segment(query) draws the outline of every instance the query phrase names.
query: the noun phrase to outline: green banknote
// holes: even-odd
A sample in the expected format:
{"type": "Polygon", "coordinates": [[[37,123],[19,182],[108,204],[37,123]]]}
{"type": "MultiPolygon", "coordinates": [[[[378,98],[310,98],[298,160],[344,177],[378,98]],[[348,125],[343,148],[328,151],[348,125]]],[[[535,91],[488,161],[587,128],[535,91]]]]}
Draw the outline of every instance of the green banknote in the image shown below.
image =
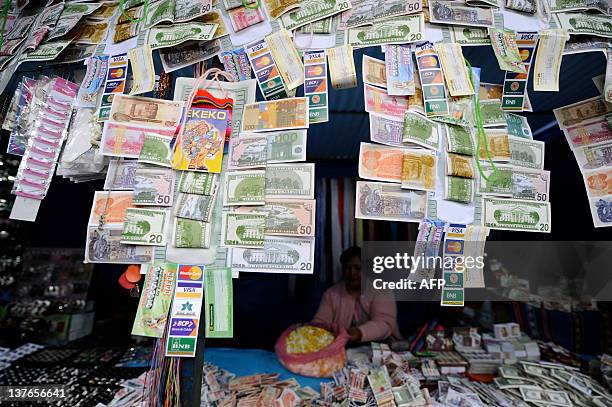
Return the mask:
{"type": "Polygon", "coordinates": [[[177,265],[172,263],[155,262],[146,266],[145,279],[131,334],[135,335],[159,338],[163,336],[174,291],[177,265]]]}
{"type": "Polygon", "coordinates": [[[446,125],[447,145],[447,152],[473,156],[475,151],[473,136],[469,128],[453,125],[446,125]]]}
{"type": "Polygon", "coordinates": [[[419,114],[411,111],[406,111],[404,116],[403,131],[403,143],[410,142],[427,148],[431,148],[436,150],[440,150],[440,125],[434,121],[430,120],[419,114]]]}
{"type": "Polygon", "coordinates": [[[176,46],[186,41],[208,41],[212,39],[219,24],[213,23],[209,24],[192,22],[161,27],[153,27],[148,31],[147,42],[152,49],[156,49],[176,46]]]}
{"type": "Polygon", "coordinates": [[[294,11],[284,14],[281,18],[282,23],[287,30],[293,30],[312,22],[326,18],[347,10],[352,7],[350,0],[304,0],[300,2],[300,8],[294,11]]]}
{"type": "Polygon", "coordinates": [[[147,132],[144,135],[143,145],[138,160],[139,162],[157,165],[165,167],[171,167],[172,155],[172,150],[170,146],[171,137],[162,136],[154,133],[147,132]]]}
{"type": "Polygon", "coordinates": [[[253,171],[243,171],[227,172],[225,179],[223,202],[224,206],[233,205],[261,205],[265,204],[266,174],[266,170],[255,170],[253,171]]]}
{"type": "Polygon", "coordinates": [[[186,171],[182,171],[179,183],[179,192],[186,193],[204,195],[211,195],[215,194],[218,184],[218,175],[213,173],[186,171]]]}
{"type": "Polygon", "coordinates": [[[348,30],[348,43],[354,47],[366,47],[387,44],[404,44],[408,43],[419,42],[423,40],[425,31],[424,17],[422,13],[404,16],[401,19],[378,22],[369,27],[361,27],[348,30]]]}
{"type": "Polygon", "coordinates": [[[483,197],[483,212],[484,226],[494,229],[507,230],[550,233],[551,229],[551,219],[550,204],[547,202],[537,202],[513,199],[509,199],[488,197],[483,197]]]}
{"type": "Polygon", "coordinates": [[[121,240],[121,243],[128,244],[162,246],[166,245],[165,229],[166,221],[168,217],[168,212],[163,210],[132,208],[126,209],[126,219],[124,223],[121,240]]]}
{"type": "Polygon", "coordinates": [[[264,243],[264,235],[266,224],[266,216],[254,213],[238,213],[232,212],[222,214],[222,222],[221,245],[227,247],[231,246],[240,247],[263,247],[264,243]]]}
{"type": "Polygon", "coordinates": [[[466,203],[470,203],[473,201],[474,193],[474,181],[473,179],[450,176],[445,176],[445,197],[444,199],[457,202],[466,203]]]}
{"type": "Polygon", "coordinates": [[[501,100],[497,99],[480,100],[479,102],[481,115],[484,127],[505,126],[506,122],[502,109],[501,100]]]}
{"type": "Polygon", "coordinates": [[[174,229],[174,237],[173,242],[175,247],[180,248],[210,248],[211,223],[202,222],[197,220],[179,218],[175,218],[174,229]]]}

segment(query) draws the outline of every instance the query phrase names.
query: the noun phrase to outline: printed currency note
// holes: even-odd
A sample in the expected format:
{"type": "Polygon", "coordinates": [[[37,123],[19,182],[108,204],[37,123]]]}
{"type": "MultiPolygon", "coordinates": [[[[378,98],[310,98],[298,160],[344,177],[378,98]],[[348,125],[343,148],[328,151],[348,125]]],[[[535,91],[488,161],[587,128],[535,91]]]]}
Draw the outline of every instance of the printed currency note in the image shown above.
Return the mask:
{"type": "Polygon", "coordinates": [[[350,0],[330,0],[326,1],[322,0],[304,0],[299,3],[300,7],[298,10],[292,11],[281,16],[281,20],[286,30],[293,30],[315,21],[329,17],[350,9],[352,6],[350,0]]]}
{"type": "Polygon", "coordinates": [[[364,54],[363,53],[362,64],[362,79],[365,84],[375,85],[376,86],[386,88],[387,84],[386,70],[385,61],[370,57],[364,54]]]}
{"type": "Polygon", "coordinates": [[[451,96],[467,96],[475,94],[474,88],[470,79],[460,45],[455,43],[441,43],[434,45],[443,68],[444,76],[449,92],[451,96]]]}
{"type": "Polygon", "coordinates": [[[567,31],[559,29],[553,29],[549,30],[545,30],[540,33],[540,39],[534,65],[533,86],[535,91],[559,91],[559,78],[561,62],[565,44],[568,38],[567,31]]]}
{"type": "Polygon", "coordinates": [[[407,149],[404,153],[403,158],[401,180],[401,187],[404,189],[413,189],[434,191],[435,187],[437,163],[437,156],[433,151],[425,150],[411,150],[407,149]]]}
{"type": "Polygon", "coordinates": [[[99,226],[102,218],[104,226],[119,226],[125,222],[126,214],[127,209],[133,205],[133,191],[95,191],[94,198],[88,224],[90,226],[99,226]]]}
{"type": "Polygon", "coordinates": [[[266,222],[266,216],[254,213],[245,213],[231,212],[222,214],[222,224],[221,241],[220,246],[225,247],[243,247],[260,248],[264,246],[264,234],[266,222]]]}
{"type": "Polygon", "coordinates": [[[175,282],[174,282],[177,270],[176,264],[160,262],[156,262],[153,264],[144,266],[145,270],[145,279],[131,334],[135,335],[161,338],[164,333],[167,320],[167,316],[171,305],[174,291],[175,282]]]}
{"type": "Polygon", "coordinates": [[[412,50],[410,45],[386,45],[385,57],[386,83],[387,93],[390,95],[415,95],[416,91],[414,71],[412,59],[412,50]]]}
{"type": "Polygon", "coordinates": [[[219,24],[209,23],[205,23],[189,22],[191,23],[178,24],[160,27],[153,27],[148,30],[147,38],[147,42],[153,50],[162,48],[173,47],[188,41],[207,41],[212,40],[219,24]]]}
{"type": "Polygon", "coordinates": [[[575,0],[553,0],[550,6],[551,12],[555,13],[571,11],[594,10],[598,11],[607,15],[608,11],[608,3],[604,1],[600,0],[593,1],[575,0]]]}
{"type": "Polygon", "coordinates": [[[71,31],[70,36],[74,44],[99,44],[104,43],[109,27],[109,22],[98,22],[83,20],[71,31]]]}
{"type": "Polygon", "coordinates": [[[242,132],[257,132],[279,130],[307,128],[309,125],[308,116],[308,99],[303,97],[296,97],[296,98],[276,100],[264,102],[258,102],[245,105],[242,126],[242,132]]]}
{"type": "Polygon", "coordinates": [[[265,20],[264,14],[261,9],[257,6],[253,8],[242,7],[235,8],[228,11],[228,15],[232,26],[235,32],[238,32],[245,29],[258,24],[265,20]]]}
{"type": "Polygon", "coordinates": [[[142,147],[137,162],[157,165],[170,168],[172,164],[172,149],[170,146],[170,142],[172,141],[172,137],[165,136],[160,134],[149,132],[145,132],[142,147]]]}
{"type": "Polygon", "coordinates": [[[593,169],[600,169],[600,168],[612,165],[612,142],[604,142],[604,143],[593,145],[576,148],[574,151],[575,156],[581,171],[593,169]]]}
{"type": "Polygon", "coordinates": [[[447,166],[446,168],[447,170],[446,175],[467,178],[474,178],[474,159],[470,156],[461,155],[452,153],[448,153],[446,162],[447,166]]]}
{"type": "Polygon", "coordinates": [[[408,96],[392,96],[387,94],[386,90],[366,84],[364,84],[364,90],[365,110],[370,113],[396,117],[402,119],[403,119],[405,112],[409,107],[408,96]]]}
{"type": "Polygon", "coordinates": [[[106,227],[101,229],[96,226],[89,226],[87,230],[87,239],[85,249],[85,263],[92,263],[142,264],[149,263],[153,260],[154,254],[153,247],[149,246],[128,245],[121,243],[122,231],[121,227],[117,228],[108,228],[106,227]]]}
{"type": "Polygon", "coordinates": [[[417,13],[422,11],[421,0],[411,0],[404,2],[400,2],[396,0],[385,0],[381,1],[365,0],[355,0],[350,10],[344,11],[341,16],[338,28],[343,30],[360,26],[368,25],[372,25],[378,21],[385,20],[398,16],[417,13]]]}
{"type": "Polygon", "coordinates": [[[173,246],[179,248],[210,248],[211,240],[211,235],[212,225],[209,223],[191,219],[177,218],[174,219],[173,238],[173,246]]]}
{"type": "Polygon", "coordinates": [[[204,195],[212,195],[216,193],[218,186],[218,175],[213,173],[196,172],[188,171],[182,171],[179,183],[179,192],[186,193],[204,195]]]}
{"type": "Polygon", "coordinates": [[[599,95],[576,103],[558,108],[553,110],[556,118],[562,130],[588,120],[603,116],[608,112],[612,110],[612,107],[608,107],[599,95]]]}
{"type": "Polygon", "coordinates": [[[104,186],[104,190],[133,190],[134,186],[134,175],[138,165],[138,160],[127,160],[115,159],[110,161],[104,186]]]}
{"type": "Polygon", "coordinates": [[[304,130],[287,130],[275,132],[267,132],[266,134],[268,143],[267,152],[267,163],[293,162],[306,161],[307,130],[303,129],[304,130]]]}
{"type": "Polygon", "coordinates": [[[461,126],[451,125],[445,125],[447,140],[447,151],[453,153],[472,156],[475,155],[474,137],[470,128],[461,126]]]}
{"type": "Polygon", "coordinates": [[[197,220],[210,223],[216,197],[216,194],[210,195],[205,195],[186,193],[179,193],[175,207],[175,215],[181,218],[197,220]]]}
{"type": "Polygon", "coordinates": [[[536,0],[506,0],[506,8],[526,13],[533,14],[537,12],[538,8],[536,0]]]}
{"type": "Polygon", "coordinates": [[[302,60],[295,47],[292,38],[287,30],[281,29],[265,38],[276,64],[288,90],[293,90],[304,83],[304,68],[302,60]]]}
{"type": "Polygon", "coordinates": [[[264,0],[264,3],[269,16],[273,19],[276,19],[285,13],[296,8],[300,7],[300,2],[297,0],[264,0]]]}
{"type": "Polygon", "coordinates": [[[516,199],[521,199],[539,201],[549,201],[550,177],[550,172],[545,170],[529,170],[513,167],[512,172],[512,197],[516,199]]]}
{"type": "Polygon", "coordinates": [[[298,200],[284,199],[282,200],[267,200],[265,206],[260,206],[240,207],[236,208],[236,212],[256,213],[264,215],[266,220],[265,231],[265,235],[304,236],[314,236],[315,226],[315,220],[316,200],[298,200]]]}
{"type": "Polygon", "coordinates": [[[403,142],[411,142],[429,149],[440,150],[440,141],[441,129],[439,124],[417,113],[410,111],[405,112],[403,127],[403,142]]]}
{"type": "Polygon", "coordinates": [[[589,199],[589,204],[591,211],[593,221],[595,228],[604,227],[608,227],[612,226],[612,196],[609,195],[604,197],[598,198],[593,198],[589,199]]]}
{"type": "MultiPolygon", "coordinates": [[[[144,128],[138,125],[127,125],[119,123],[109,122],[104,126],[99,152],[103,155],[130,158],[139,158],[147,134],[151,129],[144,128]]],[[[155,131],[161,137],[171,138],[174,134],[174,130],[160,130],[155,131]]]]}
{"type": "Polygon", "coordinates": [[[310,199],[314,199],[314,187],[315,165],[311,163],[293,163],[285,164],[270,164],[266,167],[265,174],[265,199],[300,199],[298,198],[310,199]]]}
{"type": "Polygon", "coordinates": [[[612,38],[612,26],[610,25],[609,16],[602,16],[590,14],[568,13],[559,13],[554,15],[559,23],[559,27],[571,34],[581,34],[601,37],[612,38]]]}
{"type": "Polygon", "coordinates": [[[355,218],[409,222],[419,222],[426,216],[427,200],[427,191],[416,191],[403,189],[398,185],[386,183],[357,181],[356,192],[355,218]]]}
{"type": "Polygon", "coordinates": [[[374,113],[369,113],[370,129],[370,140],[374,142],[396,147],[402,147],[403,135],[403,128],[404,126],[403,121],[396,117],[379,115],[374,113]]]}
{"type": "Polygon", "coordinates": [[[478,188],[480,195],[486,196],[490,195],[513,198],[513,167],[509,165],[499,164],[495,164],[495,168],[489,163],[482,162],[480,165],[482,171],[486,177],[480,176],[477,189],[478,188]]]}
{"type": "Polygon", "coordinates": [[[507,127],[508,134],[511,136],[519,137],[527,139],[533,139],[532,131],[526,117],[511,113],[503,112],[503,114],[507,127]]]}
{"type": "Polygon", "coordinates": [[[599,169],[584,171],[583,175],[585,187],[589,198],[598,198],[612,195],[612,168],[608,167],[599,169]]]}
{"type": "Polygon", "coordinates": [[[134,208],[128,208],[126,211],[125,220],[121,237],[121,243],[128,244],[162,246],[166,245],[165,225],[169,216],[168,211],[162,210],[134,208]]]}
{"type": "Polygon", "coordinates": [[[453,42],[457,43],[462,46],[487,46],[491,44],[491,40],[488,31],[488,29],[479,27],[469,27],[451,26],[450,28],[453,42]]]}
{"type": "Polygon", "coordinates": [[[445,201],[446,200],[468,204],[472,202],[474,198],[474,181],[473,179],[450,176],[445,176],[444,196],[445,201]]]}
{"type": "Polygon", "coordinates": [[[374,23],[372,27],[361,27],[348,30],[348,43],[354,47],[366,47],[387,44],[404,44],[423,41],[425,37],[425,23],[423,13],[412,15],[408,15],[395,20],[387,20],[374,23]]]}
{"type": "Polygon", "coordinates": [[[603,116],[592,121],[580,123],[574,126],[568,127],[564,129],[564,133],[569,145],[573,149],[580,147],[599,143],[603,142],[612,141],[612,130],[610,127],[610,123],[603,116]]]}
{"type": "Polygon", "coordinates": [[[177,46],[168,48],[164,48],[159,51],[163,67],[165,72],[172,72],[185,67],[190,66],[198,62],[202,62],[220,54],[222,50],[220,40],[213,40],[205,42],[194,41],[186,42],[177,46]]]}
{"type": "Polygon", "coordinates": [[[494,27],[494,18],[492,8],[484,8],[466,7],[443,1],[435,0],[429,0],[430,23],[486,27],[494,27]]]}
{"type": "Polygon", "coordinates": [[[332,87],[336,89],[342,89],[351,88],[357,86],[357,82],[356,73],[353,55],[353,46],[348,44],[338,46],[327,49],[328,62],[332,87]]]}
{"type": "Polygon", "coordinates": [[[313,274],[314,250],[315,242],[313,238],[265,236],[263,249],[239,248],[232,248],[229,257],[229,265],[234,271],[245,272],[259,272],[274,273],[297,274],[313,274]]]}
{"type": "Polygon", "coordinates": [[[139,47],[130,49],[127,53],[132,67],[133,83],[132,88],[129,94],[132,95],[140,94],[150,92],[153,90],[155,83],[155,71],[153,63],[152,52],[151,48],[147,43],[139,47]]]}
{"type": "Polygon", "coordinates": [[[482,207],[483,212],[484,226],[494,229],[549,233],[551,232],[551,220],[550,203],[546,202],[536,202],[520,200],[488,197],[484,197],[482,207]]]}
{"type": "Polygon", "coordinates": [[[359,164],[359,177],[374,180],[401,183],[402,179],[402,175],[403,161],[405,152],[405,148],[392,147],[362,142],[360,145],[359,164]]]}
{"type": "Polygon", "coordinates": [[[227,170],[248,169],[261,167],[265,167],[267,162],[267,156],[268,142],[266,134],[262,133],[242,133],[237,136],[230,139],[229,148],[227,170]]]}
{"type": "Polygon", "coordinates": [[[545,145],[543,141],[531,140],[509,136],[508,139],[510,151],[510,158],[509,163],[515,166],[538,169],[543,169],[544,165],[545,149],[545,145]]]}
{"type": "Polygon", "coordinates": [[[181,119],[184,103],[180,101],[169,101],[165,100],[116,94],[113,99],[110,114],[110,120],[122,124],[156,129],[160,129],[174,132],[179,124],[181,119]]]}
{"type": "Polygon", "coordinates": [[[516,33],[510,30],[506,30],[494,28],[490,28],[489,30],[492,47],[501,70],[522,73],[526,73],[527,71],[523,63],[518,47],[516,39],[516,33]]]}
{"type": "Polygon", "coordinates": [[[16,57],[19,64],[30,61],[36,61],[40,62],[44,61],[55,60],[62,52],[72,41],[70,40],[58,40],[54,41],[40,44],[36,50],[27,53],[23,53],[16,57]]]}
{"type": "Polygon", "coordinates": [[[141,167],[136,170],[135,176],[133,204],[144,206],[172,206],[174,194],[174,171],[169,168],[158,168],[141,167]]]}
{"type": "Polygon", "coordinates": [[[223,206],[238,205],[261,205],[265,204],[266,174],[266,170],[252,170],[248,171],[244,171],[228,172],[225,177],[225,181],[223,199],[223,206]]]}
{"type": "Polygon", "coordinates": [[[488,100],[483,100],[479,101],[480,109],[481,114],[483,123],[483,127],[490,127],[507,126],[506,119],[502,107],[501,100],[497,99],[490,99],[488,100]]]}
{"type": "Polygon", "coordinates": [[[211,12],[213,4],[211,0],[177,0],[174,9],[174,17],[173,22],[175,23],[188,21],[211,12]]]}
{"type": "Polygon", "coordinates": [[[486,146],[484,142],[480,142],[480,148],[478,154],[479,160],[484,161],[492,160],[496,162],[501,161],[506,162],[510,160],[511,156],[509,137],[505,129],[485,129],[486,146]]]}

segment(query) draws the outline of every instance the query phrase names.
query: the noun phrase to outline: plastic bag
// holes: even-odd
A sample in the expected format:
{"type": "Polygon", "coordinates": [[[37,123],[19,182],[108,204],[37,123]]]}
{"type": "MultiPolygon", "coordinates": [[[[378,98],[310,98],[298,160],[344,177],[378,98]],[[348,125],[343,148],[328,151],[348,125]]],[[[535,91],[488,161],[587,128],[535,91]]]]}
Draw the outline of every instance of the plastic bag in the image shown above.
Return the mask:
{"type": "Polygon", "coordinates": [[[287,341],[290,334],[297,329],[303,326],[309,325],[316,326],[312,324],[296,324],[291,326],[281,334],[276,343],[275,347],[275,351],[279,360],[283,366],[293,373],[311,377],[331,377],[334,372],[343,368],[346,361],[346,355],[345,346],[348,341],[349,337],[346,331],[342,330],[332,343],[317,351],[308,353],[289,353],[287,349],[287,341]]]}

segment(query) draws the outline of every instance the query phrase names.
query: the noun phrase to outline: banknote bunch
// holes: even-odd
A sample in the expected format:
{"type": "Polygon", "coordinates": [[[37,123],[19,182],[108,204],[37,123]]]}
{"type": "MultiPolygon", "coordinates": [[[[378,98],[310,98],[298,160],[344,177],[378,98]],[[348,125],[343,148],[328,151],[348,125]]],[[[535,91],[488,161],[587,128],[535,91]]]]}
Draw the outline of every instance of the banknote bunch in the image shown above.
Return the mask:
{"type": "Polygon", "coordinates": [[[228,248],[228,262],[233,270],[242,271],[312,273],[314,249],[315,215],[316,203],[314,199],[314,164],[305,163],[308,120],[308,110],[306,98],[295,98],[249,104],[245,106],[241,132],[230,140],[226,174],[224,178],[221,246],[228,248]]]}
{"type": "Polygon", "coordinates": [[[595,228],[612,226],[612,133],[610,122],[612,115],[612,106],[599,96],[553,110],[560,127],[563,131],[570,147],[573,152],[583,177],[589,206],[595,228]]]}

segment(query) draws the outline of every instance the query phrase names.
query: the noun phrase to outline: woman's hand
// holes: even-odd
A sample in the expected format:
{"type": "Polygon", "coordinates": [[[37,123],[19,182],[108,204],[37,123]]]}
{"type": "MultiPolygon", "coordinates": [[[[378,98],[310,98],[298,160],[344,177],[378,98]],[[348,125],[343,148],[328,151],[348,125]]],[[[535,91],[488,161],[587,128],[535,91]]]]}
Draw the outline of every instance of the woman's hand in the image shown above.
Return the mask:
{"type": "Polygon", "coordinates": [[[361,342],[362,337],[362,333],[361,332],[358,328],[354,327],[349,328],[348,332],[350,339],[351,342],[361,342]]]}

